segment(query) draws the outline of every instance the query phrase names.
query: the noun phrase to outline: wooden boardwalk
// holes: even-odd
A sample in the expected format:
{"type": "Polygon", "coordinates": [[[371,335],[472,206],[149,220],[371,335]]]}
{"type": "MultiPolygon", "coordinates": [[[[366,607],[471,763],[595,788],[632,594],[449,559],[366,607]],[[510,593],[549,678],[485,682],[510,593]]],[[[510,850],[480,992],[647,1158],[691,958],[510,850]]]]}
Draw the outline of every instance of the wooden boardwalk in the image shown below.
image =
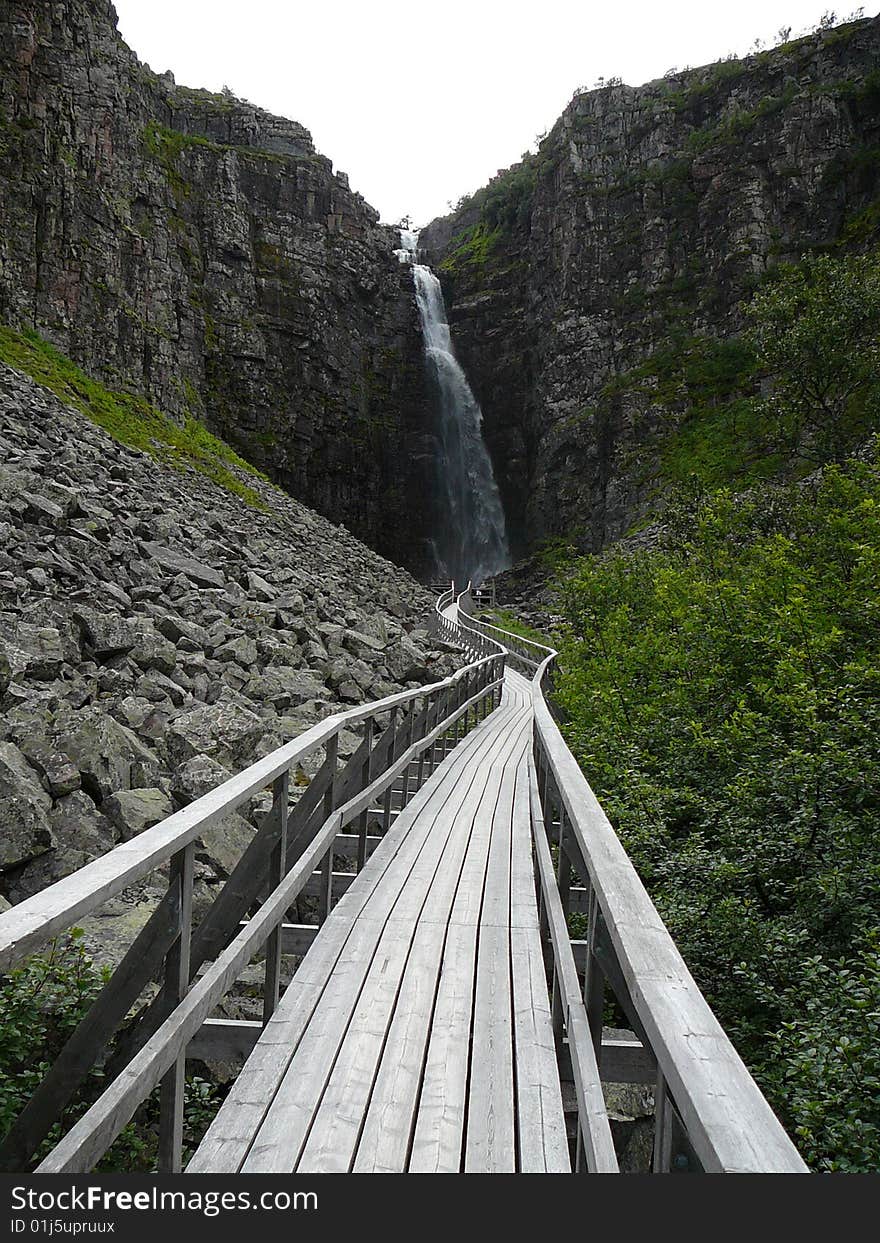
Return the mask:
{"type": "Polygon", "coordinates": [[[802,1172],[804,1163],[708,1006],[559,729],[544,694],[556,652],[472,616],[470,593],[447,590],[437,601],[436,629],[467,652],[468,661],[450,677],[329,716],[160,823],[0,915],[0,971],[7,969],[162,866],[167,891],[0,1144],[0,1169],[25,1170],[104,1051],[113,1048],[107,1086],[36,1167],[41,1174],[91,1171],[154,1088],[160,1094],[159,1171],[182,1170],[186,1059],[247,1059],[236,1082],[186,1169],[190,1172],[616,1172],[619,1167],[602,1083],[651,1084],[655,1105],[651,1163],[653,1171],[802,1172]],[[258,793],[272,789],[272,803],[212,905],[194,921],[193,889],[198,838],[258,793]],[[262,951],[263,1021],[217,1018],[216,1009],[250,962],[262,951]],[[319,898],[314,923],[287,924],[301,894],[319,898]],[[290,800],[292,776],[309,756],[319,767],[299,798],[290,800]],[[605,1032],[602,1019],[612,995],[632,1033],[605,1032]],[[304,955],[286,992],[278,997],[282,954],[304,955]],[[340,759],[340,734],[354,728],[361,740],[353,755],[340,759]],[[356,862],[357,872],[334,871],[339,856],[356,862]],[[580,915],[581,938],[572,941],[570,915],[580,915]]]}
{"type": "Polygon", "coordinates": [[[570,1167],[536,904],[528,791],[533,711],[531,685],[518,673],[507,669],[501,706],[460,744],[415,795],[322,927],[194,1158],[188,1172],[564,1172],[570,1167]]]}

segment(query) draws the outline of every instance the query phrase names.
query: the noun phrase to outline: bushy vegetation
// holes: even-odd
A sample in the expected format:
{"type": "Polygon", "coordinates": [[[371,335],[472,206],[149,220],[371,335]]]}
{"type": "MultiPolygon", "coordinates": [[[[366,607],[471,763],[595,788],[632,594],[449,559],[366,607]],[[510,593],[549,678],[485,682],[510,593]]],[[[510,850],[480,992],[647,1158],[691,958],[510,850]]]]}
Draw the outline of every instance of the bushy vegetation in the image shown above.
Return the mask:
{"type": "MultiPolygon", "coordinates": [[[[31,956],[18,968],[0,978],[0,1136],[2,1140],[106,982],[107,972],[97,970],[82,947],[80,930],[76,929],[52,943],[47,951],[31,956]]],[[[133,1121],[127,1125],[96,1168],[103,1172],[148,1172],[156,1168],[159,1109],[158,1090],[146,1100],[133,1121]]],[[[214,1084],[195,1075],[187,1077],[184,1113],[184,1144],[186,1158],[195,1149],[221,1101],[220,1091],[214,1084]]],[[[99,1065],[88,1074],[85,1083],[35,1154],[32,1164],[37,1165],[108,1084],[99,1065]]]]}
{"type": "Polygon", "coordinates": [[[793,485],[739,500],[726,493],[697,495],[670,515],[664,547],[583,560],[562,586],[559,598],[567,624],[558,697],[569,718],[567,736],[710,1002],[814,1167],[824,1169],[875,1168],[880,1160],[880,981],[877,928],[880,914],[880,851],[875,829],[880,797],[875,778],[880,753],[880,465],[872,459],[828,468],[817,486],[793,485]]]}
{"type": "Polygon", "coordinates": [[[816,462],[842,458],[855,441],[876,424],[880,413],[880,260],[877,253],[833,258],[828,255],[807,256],[797,265],[782,265],[772,283],[757,293],[747,310],[750,323],[749,336],[763,370],[772,380],[772,393],[761,405],[778,450],[816,462]]]}
{"type": "Polygon", "coordinates": [[[257,492],[239,479],[236,469],[261,478],[260,473],[189,414],[180,426],[139,395],[109,389],[87,375],[67,357],[33,331],[18,332],[0,324],[0,360],[22,371],[52,391],[62,401],[74,407],[120,442],[151,454],[154,458],[178,469],[193,468],[256,508],[266,508],[257,492]]]}
{"type": "MultiPolygon", "coordinates": [[[[599,795],[702,989],[811,1165],[818,1170],[875,1170],[880,1162],[880,845],[876,832],[880,786],[880,439],[864,440],[880,413],[880,288],[876,255],[838,259],[820,255],[781,270],[754,299],[740,358],[733,344],[711,349],[698,342],[655,357],[644,379],[660,394],[667,384],[699,406],[710,395],[745,404],[751,418],[740,425],[765,445],[812,459],[811,474],[787,485],[756,484],[740,495],[718,488],[714,470],[690,475],[666,512],[659,544],[581,559],[560,574],[559,606],[565,620],[557,690],[569,743],[599,795]],[[764,383],[748,400],[737,395],[737,367],[764,383]]],[[[703,432],[714,427],[704,409],[703,432]]]]}

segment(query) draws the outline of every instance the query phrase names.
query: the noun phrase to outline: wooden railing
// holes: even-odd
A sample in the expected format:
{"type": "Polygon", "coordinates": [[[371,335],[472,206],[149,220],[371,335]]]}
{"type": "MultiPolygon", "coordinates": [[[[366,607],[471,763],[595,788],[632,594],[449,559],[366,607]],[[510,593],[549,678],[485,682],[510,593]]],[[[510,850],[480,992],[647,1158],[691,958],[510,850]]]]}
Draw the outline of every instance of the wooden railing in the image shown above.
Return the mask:
{"type": "Polygon", "coordinates": [[[533,761],[530,777],[530,802],[541,921],[551,986],[554,1029],[562,1078],[574,1081],[578,1108],[577,1167],[600,1171],[617,1167],[597,1117],[604,1109],[601,1081],[653,1082],[655,1089],[654,1172],[805,1172],[807,1168],[698,988],[590,786],[559,731],[544,693],[557,651],[469,616],[467,591],[458,598],[461,627],[507,648],[509,661],[531,677],[534,703],[533,761]],[[606,989],[610,991],[637,1036],[637,1042],[602,1041],[606,989]],[[575,912],[586,916],[588,931],[585,940],[570,940],[567,916],[575,912]]]}
{"type": "MultiPolygon", "coordinates": [[[[112,1082],[38,1166],[38,1172],[82,1172],[91,1170],[152,1090],[160,1085],[159,1168],[166,1173],[181,1169],[185,1063],[188,1052],[202,1056],[248,1052],[278,1003],[282,953],[304,951],[352,875],[333,871],[334,854],[353,859],[359,872],[378,837],[367,832],[372,821],[386,832],[396,811],[406,803],[442,759],[500,701],[505,657],[502,648],[474,633],[456,632],[441,622],[440,629],[471,652],[472,662],[444,680],[333,715],[160,823],[0,916],[0,970],[5,970],[140,879],[168,865],[167,892],[0,1146],[0,1166],[7,1170],[24,1170],[150,983],[157,979],[162,986],[152,1003],[142,1005],[134,1024],[128,1023],[110,1063],[112,1082]],[[269,786],[273,804],[217,897],[196,927],[192,915],[194,860],[199,836],[269,786]],[[211,1020],[209,1016],[259,950],[266,950],[261,1024],[211,1020]],[[291,925],[285,921],[295,899],[310,891],[317,896],[317,925],[291,925]],[[318,751],[323,762],[296,802],[291,774],[318,751]],[[338,760],[341,730],[360,729],[361,743],[344,765],[338,760]]],[[[438,602],[438,609],[452,597],[449,591],[438,602]]]]}

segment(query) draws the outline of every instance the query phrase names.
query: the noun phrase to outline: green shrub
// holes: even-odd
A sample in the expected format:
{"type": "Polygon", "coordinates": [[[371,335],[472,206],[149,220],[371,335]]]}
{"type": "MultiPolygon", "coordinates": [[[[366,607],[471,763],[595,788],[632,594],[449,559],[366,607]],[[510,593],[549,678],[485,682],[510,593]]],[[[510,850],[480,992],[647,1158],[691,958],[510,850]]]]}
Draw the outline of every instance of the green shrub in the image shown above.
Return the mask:
{"type": "Polygon", "coordinates": [[[880,842],[875,831],[880,799],[874,779],[880,757],[880,463],[874,452],[868,460],[827,467],[817,485],[767,489],[747,498],[693,492],[671,509],[662,546],[581,560],[560,585],[560,605],[566,622],[557,695],[568,718],[567,739],[603,803],[702,989],[808,1160],[817,1169],[876,1169],[880,1162],[877,926],[880,919],[880,842]]]}
{"type": "MultiPolygon", "coordinates": [[[[29,957],[21,966],[0,977],[0,1139],[5,1136],[107,980],[108,972],[97,970],[82,947],[81,930],[75,929],[55,940],[45,952],[29,957]]],[[[123,1130],[96,1168],[101,1171],[118,1172],[152,1171],[156,1169],[159,1110],[158,1088],[141,1106],[135,1118],[123,1130]]],[[[186,1159],[195,1148],[221,1103],[222,1095],[216,1084],[197,1076],[186,1077],[183,1138],[186,1159]]],[[[108,1085],[100,1065],[90,1070],[83,1085],[33,1157],[32,1165],[36,1166],[108,1085]]]]}

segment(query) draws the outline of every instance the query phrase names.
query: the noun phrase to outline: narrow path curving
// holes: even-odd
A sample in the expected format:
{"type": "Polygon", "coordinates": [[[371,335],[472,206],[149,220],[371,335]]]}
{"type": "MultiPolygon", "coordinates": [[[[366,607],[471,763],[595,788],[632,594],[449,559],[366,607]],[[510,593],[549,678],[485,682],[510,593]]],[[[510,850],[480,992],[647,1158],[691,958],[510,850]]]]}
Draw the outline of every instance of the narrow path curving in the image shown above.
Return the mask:
{"type": "Polygon", "coordinates": [[[454,750],[419,790],[326,921],[196,1154],[188,1172],[515,1172],[569,1171],[570,1165],[536,907],[528,799],[529,759],[533,717],[532,687],[518,672],[507,669],[501,705],[454,750]]]}

